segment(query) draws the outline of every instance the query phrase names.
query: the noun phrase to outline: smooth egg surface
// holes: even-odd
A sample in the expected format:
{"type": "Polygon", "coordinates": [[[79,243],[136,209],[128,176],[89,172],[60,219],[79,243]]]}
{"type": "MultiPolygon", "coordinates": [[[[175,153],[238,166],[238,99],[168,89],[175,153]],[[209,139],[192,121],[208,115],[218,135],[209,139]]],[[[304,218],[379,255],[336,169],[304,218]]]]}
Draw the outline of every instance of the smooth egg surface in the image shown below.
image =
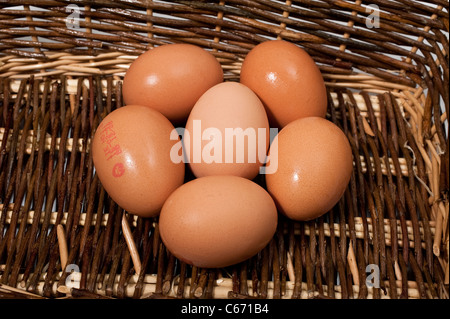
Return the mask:
{"type": "Polygon", "coordinates": [[[177,140],[171,140],[170,136],[174,128],[170,121],[159,112],[148,107],[135,105],[128,105],[115,110],[106,116],[99,125],[95,133],[92,144],[92,153],[94,165],[100,181],[111,198],[120,206],[131,213],[144,217],[153,217],[158,215],[163,204],[169,195],[184,182],[185,164],[172,161],[169,153],[177,140]]]}
{"type": "Polygon", "coordinates": [[[278,217],[275,204],[267,191],[257,184],[245,178],[234,176],[208,176],[195,179],[178,188],[167,200],[162,209],[159,219],[159,228],[162,241],[172,254],[186,263],[200,267],[213,268],[229,266],[245,260],[255,255],[267,245],[276,231],[278,217]]]}
{"type": "Polygon", "coordinates": [[[261,43],[254,47],[246,56],[241,67],[240,81],[254,91],[264,104],[272,127],[282,128],[295,119],[312,116],[325,117],[327,108],[327,94],[323,78],[319,69],[309,54],[301,48],[294,44],[283,40],[270,40],[261,43]]]}
{"type": "Polygon", "coordinates": [[[202,94],[211,87],[223,81],[223,71],[219,62],[212,54],[198,46],[187,44],[166,44],[149,50],[141,55],[132,63],[127,71],[123,81],[123,96],[125,104],[134,104],[147,106],[153,108],[163,114],[175,125],[183,125],[195,103],[202,94]]]}
{"type": "Polygon", "coordinates": [[[182,137],[190,167],[195,176],[199,177],[213,175],[232,175],[253,179],[258,173],[260,168],[264,163],[269,144],[270,133],[268,119],[263,105],[254,92],[244,85],[236,82],[223,82],[213,87],[202,95],[193,108],[186,123],[186,132],[189,134],[182,137]]]}
{"type": "Polygon", "coordinates": [[[344,193],[350,179],[353,166],[352,151],[346,136],[338,126],[323,118],[313,117],[299,119],[285,126],[275,138],[269,150],[270,164],[278,168],[275,173],[265,175],[267,188],[277,205],[279,211],[292,219],[301,221],[314,219],[326,213],[337,203],[344,193]],[[277,150],[276,155],[273,150],[277,150]]]}

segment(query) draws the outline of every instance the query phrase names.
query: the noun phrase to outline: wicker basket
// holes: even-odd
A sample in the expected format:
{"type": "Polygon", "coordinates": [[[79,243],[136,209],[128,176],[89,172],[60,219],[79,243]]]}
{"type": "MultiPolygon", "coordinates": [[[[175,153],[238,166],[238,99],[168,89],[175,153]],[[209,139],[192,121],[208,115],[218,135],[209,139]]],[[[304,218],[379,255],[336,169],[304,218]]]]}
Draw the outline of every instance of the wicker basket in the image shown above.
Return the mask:
{"type": "Polygon", "coordinates": [[[0,298],[107,298],[343,298],[449,298],[449,270],[448,201],[449,169],[448,117],[449,111],[449,4],[447,0],[419,1],[351,0],[279,1],[257,0],[197,1],[106,0],[96,1],[10,1],[0,3],[0,298]],[[309,222],[294,222],[281,217],[276,235],[265,249],[245,262],[222,269],[202,269],[184,264],[170,254],[160,240],[157,219],[143,219],[127,214],[110,199],[94,173],[89,144],[99,122],[107,113],[122,105],[121,80],[130,63],[140,54],[154,46],[181,42],[195,44],[213,52],[223,67],[226,80],[239,80],[240,65],[248,51],[259,42],[276,38],[290,41],[304,48],[317,62],[327,85],[329,101],[327,118],[341,127],[348,137],[354,154],[354,169],[350,183],[341,201],[328,214],[309,222]]]}

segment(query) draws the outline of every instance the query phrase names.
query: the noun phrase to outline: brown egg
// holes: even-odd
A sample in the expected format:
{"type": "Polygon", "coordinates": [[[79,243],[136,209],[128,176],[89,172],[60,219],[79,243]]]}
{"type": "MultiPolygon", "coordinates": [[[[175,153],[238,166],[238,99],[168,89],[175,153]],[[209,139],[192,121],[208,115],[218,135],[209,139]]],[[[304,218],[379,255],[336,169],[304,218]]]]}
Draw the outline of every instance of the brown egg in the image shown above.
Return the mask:
{"type": "Polygon", "coordinates": [[[310,220],[318,217],[326,213],[337,203],[344,193],[350,179],[353,165],[351,148],[345,135],[340,128],[328,120],[317,117],[310,117],[296,120],[283,128],[275,138],[270,148],[269,153],[270,158],[269,163],[277,168],[275,173],[265,175],[267,188],[275,201],[280,212],[295,220],[310,220]]]}
{"type": "Polygon", "coordinates": [[[123,96],[125,104],[134,104],[148,106],[160,112],[175,124],[184,124],[194,104],[207,89],[223,81],[223,71],[220,64],[212,54],[198,46],[187,44],[166,44],[150,50],[142,54],[132,63],[123,80],[123,96]]]}
{"type": "Polygon", "coordinates": [[[162,241],[170,252],[175,256],[186,263],[200,267],[213,268],[229,266],[243,261],[255,255],[267,245],[276,231],[278,217],[275,204],[269,194],[259,185],[247,179],[234,176],[207,176],[190,181],[177,189],[167,200],[162,209],[159,219],[159,228],[162,241]]]}
{"type": "Polygon", "coordinates": [[[97,128],[92,144],[92,154],[96,172],[103,186],[112,199],[120,206],[131,213],[144,217],[153,217],[158,215],[163,204],[169,195],[184,182],[185,164],[171,162],[170,152],[173,146],[178,141],[170,139],[170,135],[174,128],[170,121],[160,113],[150,108],[143,106],[129,105],[115,110],[105,117],[97,128]]]}
{"type": "Polygon", "coordinates": [[[292,121],[299,118],[311,116],[326,117],[327,99],[326,89],[323,78],[319,69],[308,53],[293,43],[281,40],[270,40],[261,43],[254,47],[245,58],[241,68],[240,82],[246,85],[255,92],[264,104],[272,127],[283,127],[292,121]]]}
{"type": "Polygon", "coordinates": [[[256,94],[244,85],[236,82],[223,82],[213,87],[203,94],[194,106],[186,124],[186,133],[183,139],[192,172],[198,177],[213,175],[233,175],[253,179],[258,173],[265,160],[269,144],[270,133],[268,120],[264,107],[256,94]]]}

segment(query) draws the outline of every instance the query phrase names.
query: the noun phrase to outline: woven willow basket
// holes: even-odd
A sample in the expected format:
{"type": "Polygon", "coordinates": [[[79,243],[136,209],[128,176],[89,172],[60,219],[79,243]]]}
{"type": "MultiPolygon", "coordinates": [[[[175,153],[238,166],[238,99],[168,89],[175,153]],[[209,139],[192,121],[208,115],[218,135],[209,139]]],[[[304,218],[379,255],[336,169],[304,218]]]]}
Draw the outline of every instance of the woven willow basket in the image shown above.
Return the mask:
{"type": "Polygon", "coordinates": [[[447,0],[419,1],[351,0],[279,1],[259,0],[195,1],[108,0],[96,1],[0,1],[0,298],[25,298],[215,298],[448,298],[449,268],[448,214],[449,158],[448,127],[449,101],[449,4],[447,0]],[[89,144],[98,124],[107,113],[122,105],[121,82],[128,67],[138,55],[153,47],[169,43],[191,43],[209,50],[220,61],[227,81],[238,81],[242,60],[252,47],[268,39],[284,39],[304,48],[316,61],[326,82],[329,100],[327,117],[344,131],[352,145],[354,168],[350,183],[340,202],[324,216],[309,222],[294,222],[281,217],[276,235],[264,250],[245,262],[222,269],[201,269],[184,264],[170,254],[159,239],[158,220],[137,218],[117,206],[108,196],[94,172],[89,144]]]}

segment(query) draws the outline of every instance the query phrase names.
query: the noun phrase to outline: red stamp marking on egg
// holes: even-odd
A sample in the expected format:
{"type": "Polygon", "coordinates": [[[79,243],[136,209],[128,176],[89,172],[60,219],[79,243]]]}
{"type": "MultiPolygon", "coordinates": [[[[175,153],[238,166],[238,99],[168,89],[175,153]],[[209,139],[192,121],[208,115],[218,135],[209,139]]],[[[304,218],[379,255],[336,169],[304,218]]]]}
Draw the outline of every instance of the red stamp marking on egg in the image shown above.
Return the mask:
{"type": "Polygon", "coordinates": [[[109,160],[115,156],[121,154],[122,152],[121,148],[117,141],[116,131],[115,133],[113,121],[108,121],[110,122],[105,123],[101,126],[100,133],[100,138],[103,145],[103,148],[104,156],[109,160]]]}
{"type": "Polygon", "coordinates": [[[123,164],[124,163],[116,163],[113,168],[112,171],[112,175],[117,178],[122,176],[125,172],[125,168],[123,164]]]}

